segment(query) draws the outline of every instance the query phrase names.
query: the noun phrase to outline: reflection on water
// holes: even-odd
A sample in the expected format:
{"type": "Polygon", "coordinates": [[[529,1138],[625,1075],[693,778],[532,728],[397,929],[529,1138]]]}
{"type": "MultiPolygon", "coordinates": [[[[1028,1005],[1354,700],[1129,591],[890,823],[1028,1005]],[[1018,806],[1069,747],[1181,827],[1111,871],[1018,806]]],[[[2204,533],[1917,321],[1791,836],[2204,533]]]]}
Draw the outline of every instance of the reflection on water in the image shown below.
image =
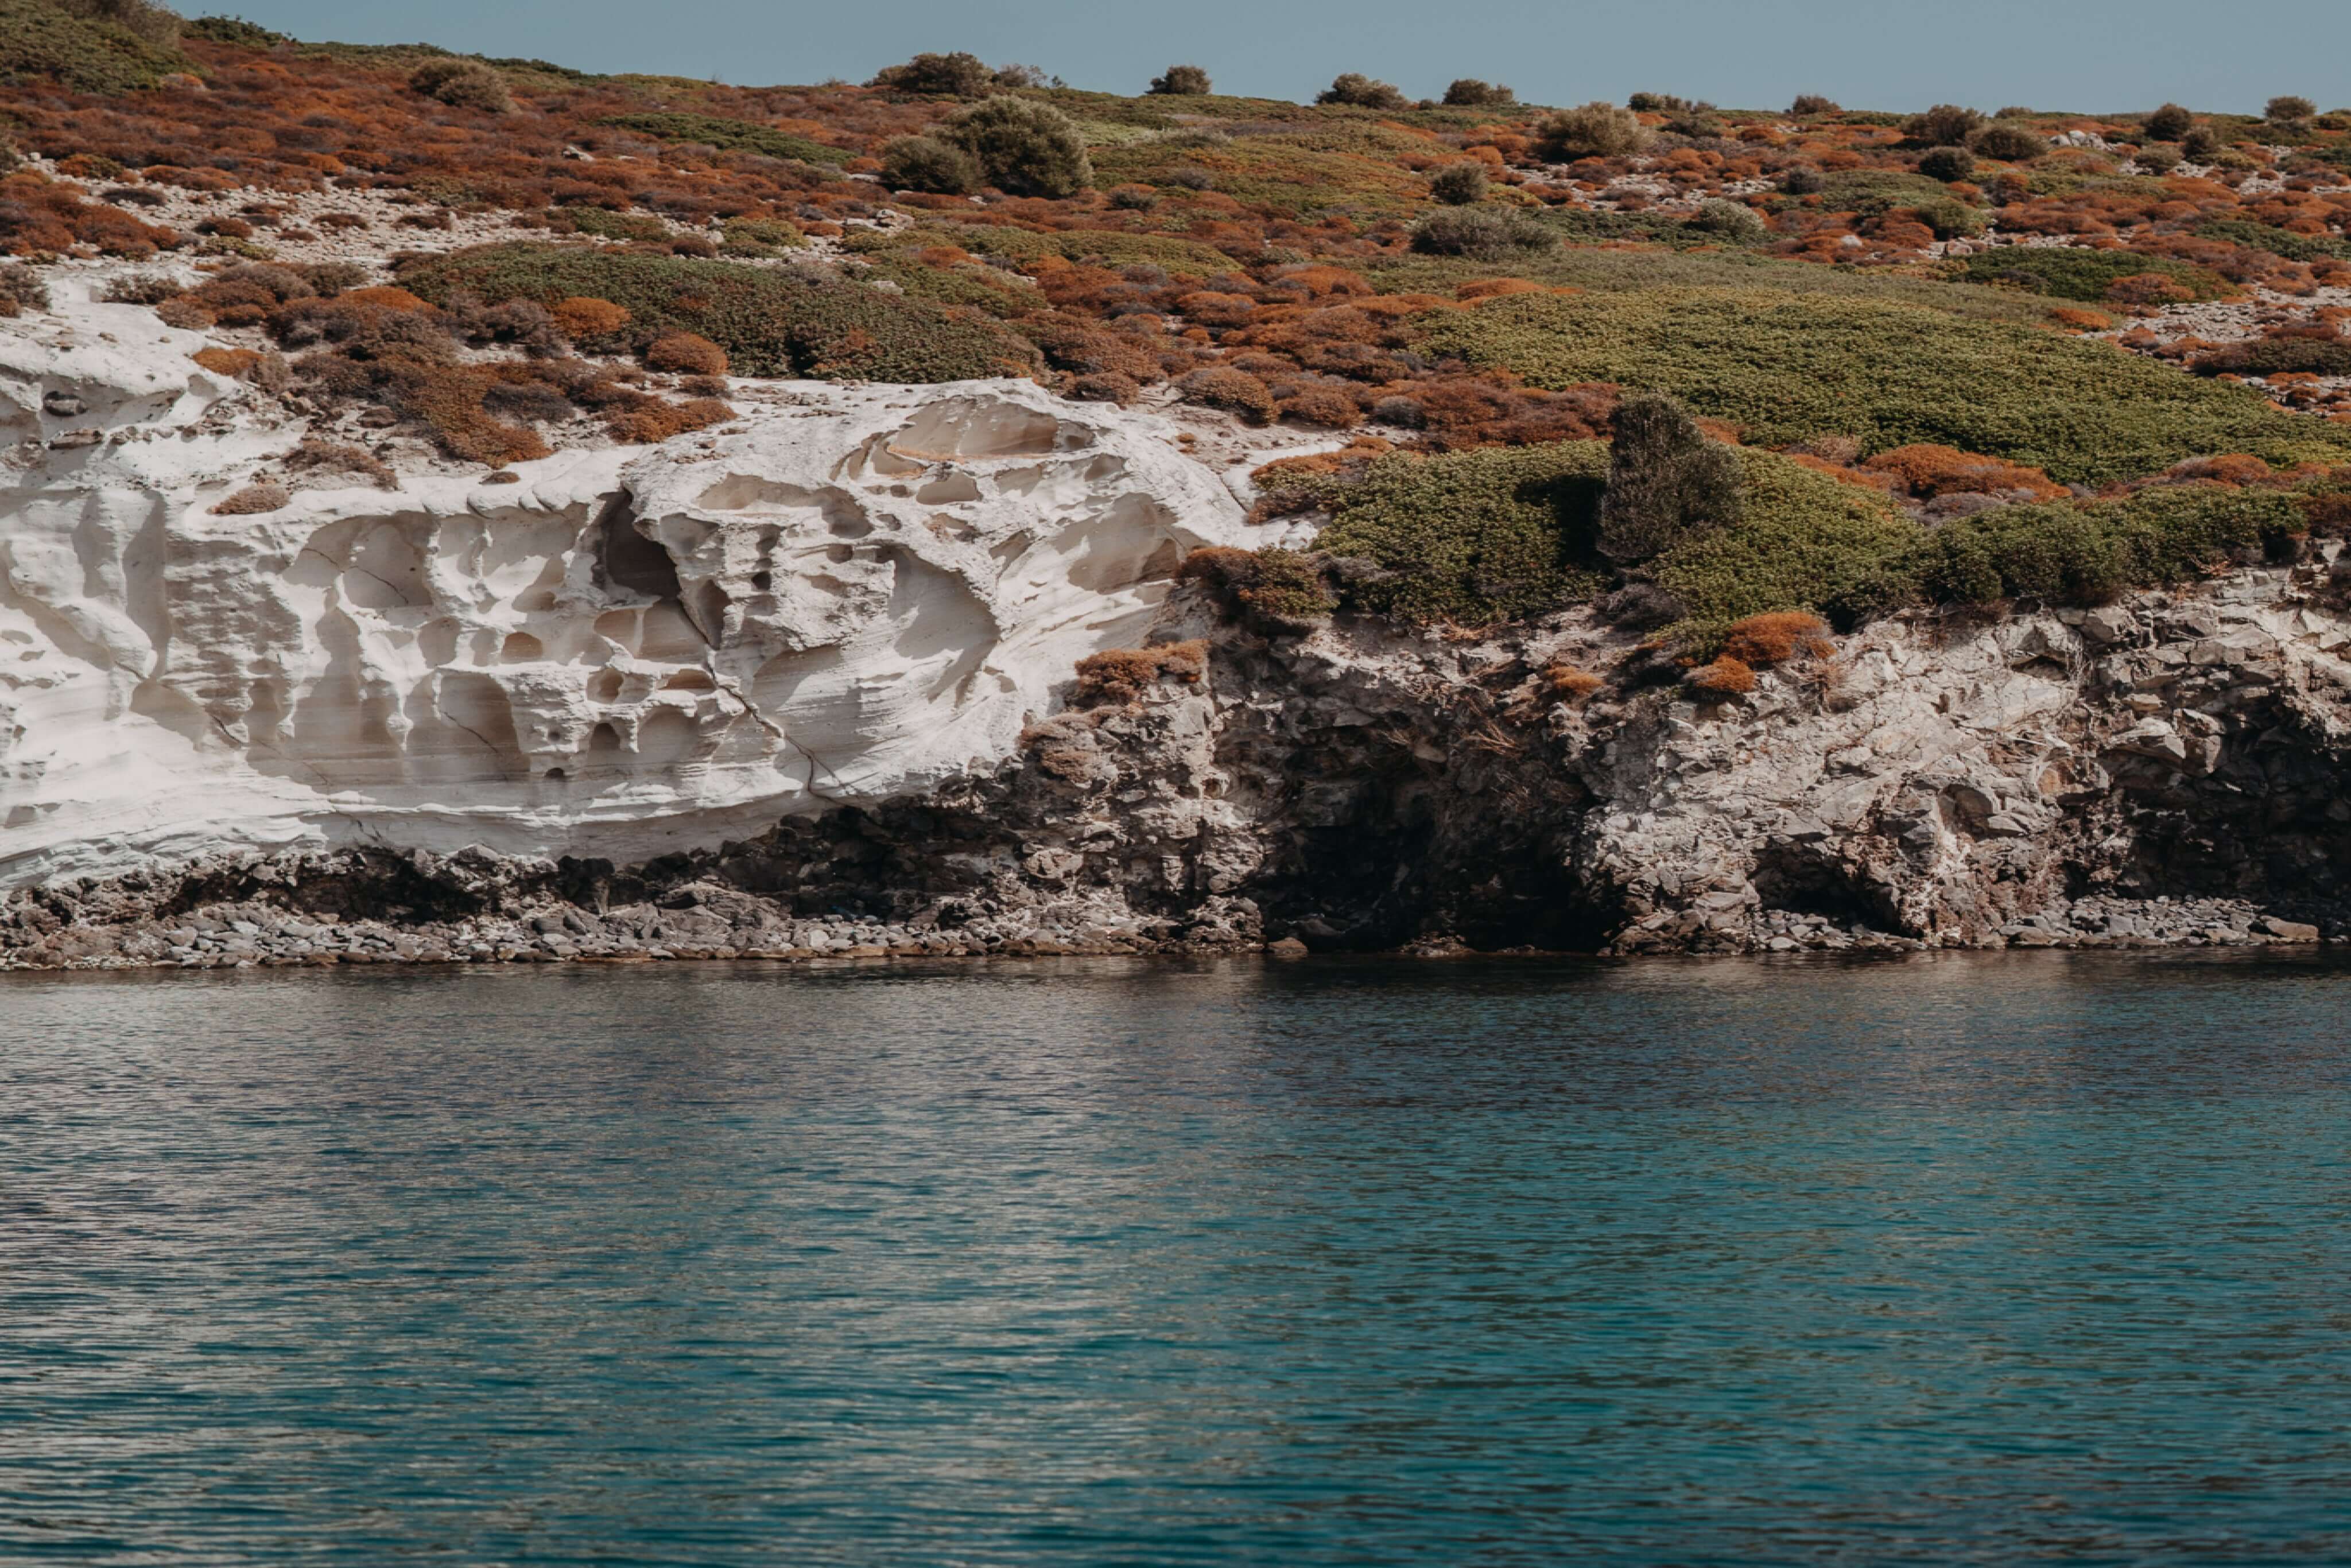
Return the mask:
{"type": "Polygon", "coordinates": [[[1864,964],[1445,965],[1045,962],[939,970],[692,967],[13,977],[0,986],[0,1554],[60,1560],[1101,1563],[2335,1561],[2351,1557],[2351,1321],[2345,970],[2324,959],[2048,954],[1864,964]]]}

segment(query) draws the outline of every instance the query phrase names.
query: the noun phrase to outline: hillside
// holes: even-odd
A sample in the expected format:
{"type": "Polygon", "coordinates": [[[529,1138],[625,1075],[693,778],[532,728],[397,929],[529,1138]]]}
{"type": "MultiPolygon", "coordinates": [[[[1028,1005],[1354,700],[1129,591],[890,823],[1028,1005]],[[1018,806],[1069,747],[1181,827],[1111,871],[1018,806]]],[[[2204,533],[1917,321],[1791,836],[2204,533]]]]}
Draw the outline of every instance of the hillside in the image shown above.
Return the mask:
{"type": "MultiPolygon", "coordinates": [[[[0,371],[15,448],[0,632],[26,650],[0,682],[0,883],[39,899],[60,880],[377,847],[662,873],[900,919],[985,884],[1013,930],[1179,926],[1367,946],[1512,925],[1470,894],[1492,872],[1546,940],[1640,945],[1627,923],[1736,892],[1924,939],[1987,940],[2037,900],[2146,894],[2188,874],[2164,850],[2211,831],[2220,788],[2268,792],[2281,777],[2088,761],[2133,725],[2162,723],[2186,759],[2209,726],[2254,725],[2325,773],[2335,720],[2126,668],[2133,649],[2197,666],[2209,637],[2175,603],[2258,583],[2259,696],[2282,703],[2334,664],[2335,561],[2351,520],[2351,114],[2282,97],[2264,114],[1718,108],[1668,96],[1553,109],[1468,80],[1426,101],[1344,73],[1314,104],[1222,97],[1190,66],[1126,96],[925,54],[860,85],[749,88],[286,37],[131,0],[0,0],[0,371]],[[1772,850],[1711,790],[1750,761],[1726,739],[1705,780],[1677,782],[1673,721],[1800,743],[1813,772],[1861,768],[1879,708],[1907,727],[1827,849],[1772,850]],[[1993,800],[2063,775],[2062,810],[1935,808],[1931,864],[1895,867],[1959,747],[1993,800]],[[1708,800],[1699,865],[1660,894],[1641,866],[1692,847],[1640,842],[1668,798],[1708,800]],[[919,800],[955,821],[978,872],[907,827],[841,826],[919,800]],[[1926,691],[2041,724],[2038,741],[1914,712],[1926,691]],[[2040,674],[1970,684],[1950,660],[2007,657],[2019,625],[2038,627],[2040,674]],[[1859,709],[1838,695],[1871,651],[1919,664],[1859,709]],[[2154,803],[2172,815],[2097,841],[2086,826],[2154,803]],[[1652,769],[1601,759],[1641,736],[1652,769]],[[758,842],[731,872],[691,859],[758,842]]],[[[2243,846],[2196,894],[2323,910],[2243,846]]],[[[2275,831],[2330,864],[2328,800],[2297,795],[2275,831]]],[[[580,892],[509,865],[458,904],[580,892]]]]}

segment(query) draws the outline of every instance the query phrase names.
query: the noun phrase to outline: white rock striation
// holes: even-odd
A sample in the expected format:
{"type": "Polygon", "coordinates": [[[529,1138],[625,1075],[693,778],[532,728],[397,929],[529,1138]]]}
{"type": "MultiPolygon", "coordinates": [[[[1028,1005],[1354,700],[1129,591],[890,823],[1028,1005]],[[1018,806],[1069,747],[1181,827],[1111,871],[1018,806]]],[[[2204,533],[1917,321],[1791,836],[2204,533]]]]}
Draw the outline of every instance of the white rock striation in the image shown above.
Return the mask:
{"type": "Polygon", "coordinates": [[[305,488],[274,513],[221,516],[211,510],[303,434],[248,389],[190,361],[203,337],[163,327],[143,308],[99,304],[68,274],[55,311],[0,324],[0,439],[15,442],[0,476],[0,887],[181,862],[223,849],[372,843],[637,860],[768,824],[779,815],[911,794],[1008,754],[1084,654],[1139,639],[1183,554],[1200,545],[1259,543],[1231,494],[1151,415],[1061,401],[1025,382],[897,388],[796,387],[803,405],[655,447],[569,453],[517,467],[517,484],[449,474],[403,476],[400,488],[305,488]]]}

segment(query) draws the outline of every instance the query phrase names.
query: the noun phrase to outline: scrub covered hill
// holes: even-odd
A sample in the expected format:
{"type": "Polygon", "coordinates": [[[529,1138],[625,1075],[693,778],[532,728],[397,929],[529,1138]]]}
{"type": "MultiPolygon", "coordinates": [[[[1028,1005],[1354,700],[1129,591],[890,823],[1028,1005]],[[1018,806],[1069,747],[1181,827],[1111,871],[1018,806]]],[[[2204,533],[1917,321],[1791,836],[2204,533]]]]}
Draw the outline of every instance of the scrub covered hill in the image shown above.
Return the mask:
{"type": "Polygon", "coordinates": [[[1724,110],[1660,93],[1559,110],[1519,103],[1505,87],[1460,80],[1421,98],[1343,72],[1314,104],[1224,97],[1192,66],[1130,95],[1077,89],[961,56],[921,55],[862,84],[749,89],[403,47],[301,41],[223,17],[186,22],[141,0],[0,0],[0,78],[11,83],[0,160],[0,308],[37,308],[41,269],[64,257],[119,257],[156,267],[147,302],[307,397],[371,400],[465,461],[521,461],[587,410],[622,439],[654,439],[726,417],[724,374],[925,381],[1026,374],[1080,399],[1163,400],[1335,433],[1345,448],[1267,473],[1262,507],[1326,519],[1318,557],[1262,568],[1301,584],[1290,605],[1480,625],[1606,596],[1699,647],[1738,615],[1788,609],[1853,618],[1919,599],[2095,597],[2351,527],[2351,115],[2281,95],[2263,115],[1856,110],[1806,98],[1782,110],[1724,110]],[[395,212],[370,267],[309,261],[326,238],[371,233],[395,212]],[[1629,398],[1663,422],[1648,471],[1615,436],[1629,398]],[[1631,532],[1635,494],[1667,497],[1631,532]]]}

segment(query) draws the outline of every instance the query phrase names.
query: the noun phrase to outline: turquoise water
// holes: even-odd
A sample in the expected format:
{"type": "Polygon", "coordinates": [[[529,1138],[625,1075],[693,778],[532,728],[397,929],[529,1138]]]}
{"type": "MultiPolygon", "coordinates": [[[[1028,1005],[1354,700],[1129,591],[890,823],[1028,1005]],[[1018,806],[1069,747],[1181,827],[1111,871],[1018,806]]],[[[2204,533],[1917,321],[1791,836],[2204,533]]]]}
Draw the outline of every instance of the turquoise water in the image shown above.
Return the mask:
{"type": "Polygon", "coordinates": [[[818,973],[747,967],[13,977],[0,986],[0,1557],[97,1563],[1023,1564],[2324,1563],[2351,1560],[2351,970],[2316,960],[2023,954],[1886,964],[1165,966],[1110,960],[818,973]]]}

